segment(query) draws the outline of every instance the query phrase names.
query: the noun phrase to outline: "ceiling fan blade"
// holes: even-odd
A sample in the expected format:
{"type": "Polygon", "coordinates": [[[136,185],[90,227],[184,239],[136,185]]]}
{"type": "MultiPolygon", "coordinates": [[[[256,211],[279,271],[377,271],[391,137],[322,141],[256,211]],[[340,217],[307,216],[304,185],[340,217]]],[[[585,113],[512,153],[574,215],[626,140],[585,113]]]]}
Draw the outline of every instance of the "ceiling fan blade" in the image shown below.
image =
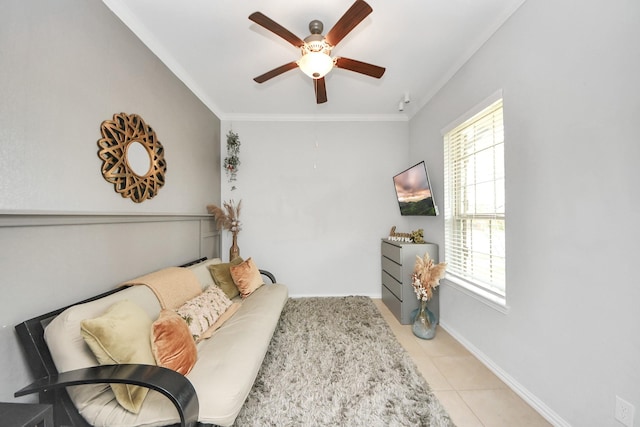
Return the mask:
{"type": "Polygon", "coordinates": [[[298,67],[297,63],[295,62],[288,63],[267,72],[253,79],[258,83],[262,83],[285,72],[298,67]]]}
{"type": "Polygon", "coordinates": [[[318,79],[314,79],[314,85],[317,103],[318,104],[324,103],[327,102],[326,86],[324,77],[322,77],[318,79]]]}
{"type": "Polygon", "coordinates": [[[386,70],[385,68],[348,58],[338,57],[335,61],[335,66],[339,68],[346,69],[352,71],[370,76],[376,78],[381,78],[386,70]]]}
{"type": "Polygon", "coordinates": [[[304,45],[304,41],[294,34],[282,26],[266,16],[260,12],[253,12],[249,17],[250,20],[279,36],[290,43],[296,47],[300,47],[304,45]]]}
{"type": "Polygon", "coordinates": [[[363,0],[356,0],[355,2],[338,21],[327,34],[325,38],[330,45],[335,46],[351,31],[372,12],[372,7],[363,0]]]}

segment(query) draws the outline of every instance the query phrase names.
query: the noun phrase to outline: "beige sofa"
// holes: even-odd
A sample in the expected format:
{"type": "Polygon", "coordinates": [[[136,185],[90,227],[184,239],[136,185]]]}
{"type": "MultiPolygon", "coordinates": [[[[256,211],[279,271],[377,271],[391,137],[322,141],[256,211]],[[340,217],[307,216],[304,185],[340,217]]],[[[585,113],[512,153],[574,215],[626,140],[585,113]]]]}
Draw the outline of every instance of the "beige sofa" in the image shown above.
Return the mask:
{"type": "MultiPolygon", "coordinates": [[[[195,390],[199,404],[198,424],[228,426],[232,425],[253,385],[288,295],[285,285],[273,283],[261,286],[245,299],[236,298],[240,303],[240,307],[210,338],[200,341],[197,345],[198,361],[186,377],[195,390]]],[[[156,295],[148,286],[132,286],[118,292],[87,302],[70,306],[54,318],[46,328],[44,334],[47,346],[58,372],[66,372],[98,365],[95,356],[87,346],[80,332],[80,321],[98,316],[115,303],[126,299],[141,307],[153,320],[158,317],[161,307],[156,295]]],[[[86,384],[67,388],[68,394],[80,414],[91,426],[164,426],[185,423],[175,406],[168,401],[166,395],[152,389],[147,394],[138,413],[127,411],[116,400],[109,384],[86,384]]],[[[208,266],[220,262],[219,258],[206,261],[187,267],[197,278],[203,289],[214,285],[208,266]]]]}

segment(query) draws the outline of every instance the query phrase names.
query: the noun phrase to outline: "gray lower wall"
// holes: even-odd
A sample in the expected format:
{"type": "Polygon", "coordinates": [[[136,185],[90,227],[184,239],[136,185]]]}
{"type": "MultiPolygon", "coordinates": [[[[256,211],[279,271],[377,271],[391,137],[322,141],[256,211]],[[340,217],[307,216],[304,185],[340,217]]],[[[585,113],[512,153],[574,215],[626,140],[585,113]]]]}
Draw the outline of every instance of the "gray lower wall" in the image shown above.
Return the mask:
{"type": "MultiPolygon", "coordinates": [[[[2,272],[2,309],[0,313],[0,358],[2,365],[11,368],[0,371],[0,401],[13,401],[13,393],[33,380],[25,363],[26,359],[16,337],[14,327],[17,323],[106,291],[129,279],[169,266],[179,265],[204,256],[210,258],[219,255],[219,236],[215,229],[214,221],[209,216],[133,216],[117,215],[107,216],[94,223],[92,216],[75,216],[76,225],[56,217],[49,225],[46,215],[28,216],[23,225],[7,225],[13,222],[0,215],[0,268],[2,272]]],[[[32,401],[36,396],[20,398],[20,401],[32,401]]]]}
{"type": "Polygon", "coordinates": [[[12,401],[14,392],[31,381],[13,330],[15,324],[29,317],[111,288],[123,280],[169,265],[177,265],[200,255],[202,248],[200,215],[206,215],[206,204],[220,202],[220,121],[99,0],[4,0],[0,17],[0,216],[0,365],[4,367],[0,376],[0,401],[12,401]],[[121,112],[139,114],[155,131],[164,148],[167,162],[166,184],[153,199],[137,204],[120,196],[102,177],[97,142],[100,137],[100,124],[121,112]],[[14,213],[46,214],[53,212],[68,215],[99,214],[108,216],[177,214],[193,218],[179,221],[111,222],[95,224],[32,226],[7,226],[4,219],[14,213]]]}

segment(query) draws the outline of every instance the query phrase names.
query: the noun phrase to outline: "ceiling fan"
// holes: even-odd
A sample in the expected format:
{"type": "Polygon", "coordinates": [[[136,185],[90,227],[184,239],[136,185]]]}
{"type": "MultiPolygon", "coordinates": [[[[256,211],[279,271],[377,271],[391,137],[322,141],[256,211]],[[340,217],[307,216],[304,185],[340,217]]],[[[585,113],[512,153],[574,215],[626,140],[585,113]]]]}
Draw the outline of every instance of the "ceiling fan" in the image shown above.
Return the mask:
{"type": "Polygon", "coordinates": [[[358,0],[352,5],[324,37],[322,33],[324,24],[318,20],[311,21],[309,25],[310,35],[303,40],[260,12],[255,12],[248,16],[250,20],[279,36],[301,50],[301,59],[283,65],[254,78],[257,83],[262,83],[285,72],[298,67],[313,79],[317,104],[323,103],[327,101],[325,80],[324,76],[335,67],[352,71],[380,79],[385,72],[385,68],[348,58],[342,57],[331,58],[330,54],[333,48],[351,31],[372,12],[372,8],[364,0],[358,0]]]}

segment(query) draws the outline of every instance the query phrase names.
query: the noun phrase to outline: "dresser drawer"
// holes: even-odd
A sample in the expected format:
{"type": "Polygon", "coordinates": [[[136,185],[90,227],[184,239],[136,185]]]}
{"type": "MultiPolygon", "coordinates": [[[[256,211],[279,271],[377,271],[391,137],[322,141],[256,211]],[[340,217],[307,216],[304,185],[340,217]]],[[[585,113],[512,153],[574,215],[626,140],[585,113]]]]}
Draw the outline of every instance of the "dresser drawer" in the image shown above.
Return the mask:
{"type": "Polygon", "coordinates": [[[389,243],[383,241],[381,246],[381,250],[382,256],[390,259],[398,264],[402,264],[402,248],[389,243]]]}
{"type": "Polygon", "coordinates": [[[382,270],[382,284],[387,288],[401,301],[403,300],[403,295],[402,291],[403,285],[386,272],[387,271],[382,270]]]}
{"type": "Polygon", "coordinates": [[[399,282],[403,282],[402,271],[402,266],[387,258],[383,256],[381,260],[382,268],[385,271],[399,282]]]}
{"type": "Polygon", "coordinates": [[[382,300],[384,303],[400,322],[402,310],[401,301],[396,298],[395,295],[384,286],[382,286],[381,292],[382,300]]]}

